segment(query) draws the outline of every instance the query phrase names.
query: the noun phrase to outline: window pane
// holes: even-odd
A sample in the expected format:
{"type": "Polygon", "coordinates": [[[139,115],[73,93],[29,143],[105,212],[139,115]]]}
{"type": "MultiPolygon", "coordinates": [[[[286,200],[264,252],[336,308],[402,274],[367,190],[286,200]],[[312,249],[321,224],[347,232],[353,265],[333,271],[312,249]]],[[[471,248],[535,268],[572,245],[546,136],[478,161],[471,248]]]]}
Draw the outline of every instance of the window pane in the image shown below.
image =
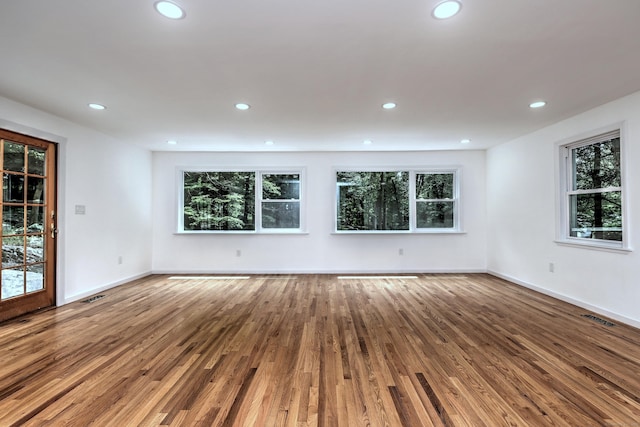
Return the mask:
{"type": "Polygon", "coordinates": [[[26,273],[26,289],[27,293],[42,290],[44,289],[44,265],[40,263],[28,266],[26,273]]]}
{"type": "Polygon", "coordinates": [[[454,228],[454,202],[424,202],[418,201],[416,204],[416,211],[417,228],[454,228]]]}
{"type": "Polygon", "coordinates": [[[7,235],[20,234],[24,233],[24,207],[20,206],[9,206],[5,205],[3,208],[2,221],[3,235],[7,235]]]}
{"type": "Polygon", "coordinates": [[[451,173],[434,173],[430,174],[416,174],[416,199],[453,199],[453,195],[454,175],[451,173]]]}
{"type": "Polygon", "coordinates": [[[3,201],[6,202],[20,203],[24,203],[24,176],[4,173],[3,178],[3,201]]]}
{"type": "Polygon", "coordinates": [[[42,233],[45,227],[44,220],[44,206],[28,206],[27,209],[27,233],[42,233]]]}
{"type": "Polygon", "coordinates": [[[573,190],[595,189],[621,186],[620,165],[620,137],[610,140],[572,149],[572,157],[574,169],[574,179],[573,190]]]}
{"type": "Polygon", "coordinates": [[[572,195],[569,197],[571,222],[570,227],[570,236],[582,238],[622,241],[622,219],[621,196],[621,192],[608,192],[604,193],[586,194],[572,195]]]}
{"type": "Polygon", "coordinates": [[[300,198],[300,176],[297,174],[262,174],[262,198],[266,200],[296,200],[300,198]]]}
{"type": "Polygon", "coordinates": [[[2,286],[0,292],[0,298],[4,300],[10,298],[22,295],[24,294],[24,284],[25,274],[24,267],[18,267],[16,268],[2,270],[1,277],[2,286]]]}
{"type": "Polygon", "coordinates": [[[33,147],[28,147],[28,173],[30,174],[44,176],[45,174],[45,160],[46,152],[45,150],[33,147]]]}
{"type": "Polygon", "coordinates": [[[337,172],[337,195],[338,199],[337,230],[409,230],[409,172],[337,172]]]}
{"type": "Polygon", "coordinates": [[[287,229],[296,229],[300,228],[300,202],[263,202],[262,207],[262,228],[287,229]]]}
{"type": "Polygon", "coordinates": [[[4,146],[4,150],[3,169],[9,171],[24,172],[24,161],[25,145],[22,144],[5,141],[4,146]]]}
{"type": "Polygon", "coordinates": [[[44,203],[44,197],[45,179],[37,177],[27,177],[27,203],[44,203]]]}
{"type": "Polygon", "coordinates": [[[184,172],[184,230],[254,230],[255,204],[255,172],[184,172]]]}
{"type": "Polygon", "coordinates": [[[20,236],[2,237],[2,268],[23,264],[25,263],[25,252],[24,250],[25,246],[24,237],[20,236]]]}

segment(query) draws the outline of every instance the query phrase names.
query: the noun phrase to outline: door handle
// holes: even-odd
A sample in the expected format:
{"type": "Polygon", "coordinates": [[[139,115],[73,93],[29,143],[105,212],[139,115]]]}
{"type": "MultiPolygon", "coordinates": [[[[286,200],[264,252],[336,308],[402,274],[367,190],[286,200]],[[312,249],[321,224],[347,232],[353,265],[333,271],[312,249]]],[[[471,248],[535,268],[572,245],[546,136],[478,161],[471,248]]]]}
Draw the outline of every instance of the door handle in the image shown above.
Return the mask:
{"type": "Polygon", "coordinates": [[[58,231],[55,226],[55,223],[52,222],[51,225],[51,229],[50,227],[51,233],[51,238],[54,239],[55,239],[56,235],[58,231]]]}

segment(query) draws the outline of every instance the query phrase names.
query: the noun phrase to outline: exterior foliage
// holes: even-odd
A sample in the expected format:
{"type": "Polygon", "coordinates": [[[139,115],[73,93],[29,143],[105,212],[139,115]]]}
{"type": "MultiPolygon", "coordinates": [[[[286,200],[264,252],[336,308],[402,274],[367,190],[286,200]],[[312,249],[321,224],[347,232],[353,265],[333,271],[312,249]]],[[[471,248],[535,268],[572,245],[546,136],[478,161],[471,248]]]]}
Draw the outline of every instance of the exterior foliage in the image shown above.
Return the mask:
{"type": "Polygon", "coordinates": [[[572,193],[569,197],[571,224],[571,236],[578,237],[618,241],[622,241],[622,208],[620,162],[620,137],[571,149],[571,155],[573,167],[573,184],[572,193]]]}
{"type": "Polygon", "coordinates": [[[184,230],[255,230],[255,172],[183,172],[184,182],[184,230]]]}
{"type": "Polygon", "coordinates": [[[337,172],[338,204],[337,229],[341,231],[348,230],[409,230],[409,173],[405,171],[396,171],[392,172],[337,172]]]}

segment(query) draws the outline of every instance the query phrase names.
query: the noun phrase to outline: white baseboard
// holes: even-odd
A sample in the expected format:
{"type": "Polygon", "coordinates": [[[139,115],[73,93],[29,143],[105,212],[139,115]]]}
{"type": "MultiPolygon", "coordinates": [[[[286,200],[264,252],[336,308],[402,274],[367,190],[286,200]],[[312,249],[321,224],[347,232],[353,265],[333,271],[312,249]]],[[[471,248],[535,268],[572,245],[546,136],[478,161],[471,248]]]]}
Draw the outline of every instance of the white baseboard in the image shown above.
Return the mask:
{"type": "Polygon", "coordinates": [[[386,269],[378,270],[364,270],[360,269],[348,270],[296,270],[223,270],[189,269],[187,270],[153,270],[151,274],[187,275],[191,274],[206,275],[245,275],[252,274],[256,275],[281,274],[287,275],[288,274],[316,274],[320,275],[325,274],[331,275],[336,274],[342,275],[355,274],[363,275],[364,274],[464,274],[485,273],[488,271],[481,269],[464,269],[456,270],[452,269],[432,270],[417,270],[413,269],[403,270],[386,269]]]}
{"type": "Polygon", "coordinates": [[[64,305],[70,303],[89,297],[97,293],[105,291],[130,282],[139,279],[152,275],[154,273],[148,272],[143,273],[139,274],[122,279],[93,289],[88,291],[73,295],[63,299],[61,303],[58,303],[58,306],[64,305]]]}
{"type": "Polygon", "coordinates": [[[522,281],[513,277],[496,272],[488,269],[487,273],[489,274],[516,284],[535,291],[593,312],[607,317],[636,328],[640,328],[640,321],[615,313],[605,309],[573,298],[569,296],[546,289],[527,282],[522,281]]]}

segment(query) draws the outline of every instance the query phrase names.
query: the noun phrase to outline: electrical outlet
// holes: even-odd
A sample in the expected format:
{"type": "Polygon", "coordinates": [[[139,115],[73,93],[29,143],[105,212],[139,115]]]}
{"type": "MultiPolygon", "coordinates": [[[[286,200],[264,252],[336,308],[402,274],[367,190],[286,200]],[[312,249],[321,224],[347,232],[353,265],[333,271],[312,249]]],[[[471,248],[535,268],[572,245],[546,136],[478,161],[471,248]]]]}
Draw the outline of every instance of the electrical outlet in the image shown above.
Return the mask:
{"type": "Polygon", "coordinates": [[[119,265],[123,263],[123,258],[122,256],[118,256],[118,263],[119,265]]]}
{"type": "Polygon", "coordinates": [[[404,255],[404,249],[402,248],[401,247],[398,251],[398,253],[400,256],[404,255]]]}
{"type": "Polygon", "coordinates": [[[237,250],[236,251],[236,257],[240,257],[241,255],[241,250],[239,249],[237,250]]]}
{"type": "Polygon", "coordinates": [[[549,265],[549,272],[553,273],[555,270],[555,266],[553,262],[550,262],[549,265]]]}

